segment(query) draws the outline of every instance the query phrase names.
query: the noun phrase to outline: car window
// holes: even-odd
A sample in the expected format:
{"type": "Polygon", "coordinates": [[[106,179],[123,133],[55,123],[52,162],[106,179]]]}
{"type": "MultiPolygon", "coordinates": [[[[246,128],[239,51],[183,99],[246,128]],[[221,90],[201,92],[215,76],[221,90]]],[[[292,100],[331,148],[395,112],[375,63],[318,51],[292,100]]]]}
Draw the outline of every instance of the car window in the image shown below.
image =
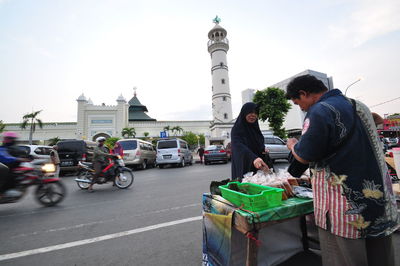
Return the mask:
{"type": "Polygon", "coordinates": [[[215,145],[211,145],[207,147],[206,150],[213,150],[217,149],[217,146],[215,145]]]}
{"type": "Polygon", "coordinates": [[[39,155],[43,155],[43,151],[42,147],[37,147],[34,151],[35,154],[39,155]]]}
{"type": "Polygon", "coordinates": [[[52,148],[47,147],[43,147],[43,151],[42,149],[44,155],[50,155],[50,154],[52,150],[52,148]]]}
{"type": "Polygon", "coordinates": [[[25,154],[30,154],[30,147],[26,146],[19,146],[20,149],[24,151],[23,152],[27,153],[25,154]]]}
{"type": "Polygon", "coordinates": [[[181,142],[181,148],[186,149],[187,149],[187,144],[185,142],[181,142]]]}
{"type": "Polygon", "coordinates": [[[58,148],[58,152],[70,152],[83,151],[84,147],[84,145],[83,141],[68,141],[64,142],[58,142],[57,144],[58,148]]]}
{"type": "Polygon", "coordinates": [[[274,138],[264,138],[264,143],[267,144],[275,144],[274,138]]]}
{"type": "Polygon", "coordinates": [[[162,149],[177,148],[177,141],[173,140],[169,140],[171,141],[161,141],[157,143],[157,149],[162,149]]]}
{"type": "Polygon", "coordinates": [[[277,138],[274,139],[275,144],[282,145],[286,145],[284,142],[277,138]]]}
{"type": "Polygon", "coordinates": [[[124,150],[133,150],[137,149],[137,142],[136,140],[133,140],[129,141],[121,141],[119,142],[121,145],[123,149],[124,150]]]}

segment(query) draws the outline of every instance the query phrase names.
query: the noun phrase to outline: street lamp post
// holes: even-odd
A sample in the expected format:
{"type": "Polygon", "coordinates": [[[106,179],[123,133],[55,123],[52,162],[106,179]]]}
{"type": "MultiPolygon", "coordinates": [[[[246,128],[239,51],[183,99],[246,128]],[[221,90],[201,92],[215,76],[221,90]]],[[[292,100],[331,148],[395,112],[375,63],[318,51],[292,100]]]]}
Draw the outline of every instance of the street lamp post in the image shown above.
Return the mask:
{"type": "Polygon", "coordinates": [[[358,82],[362,80],[361,76],[360,78],[359,78],[348,86],[345,91],[345,96],[347,92],[347,91],[349,88],[350,87],[358,82]]]}

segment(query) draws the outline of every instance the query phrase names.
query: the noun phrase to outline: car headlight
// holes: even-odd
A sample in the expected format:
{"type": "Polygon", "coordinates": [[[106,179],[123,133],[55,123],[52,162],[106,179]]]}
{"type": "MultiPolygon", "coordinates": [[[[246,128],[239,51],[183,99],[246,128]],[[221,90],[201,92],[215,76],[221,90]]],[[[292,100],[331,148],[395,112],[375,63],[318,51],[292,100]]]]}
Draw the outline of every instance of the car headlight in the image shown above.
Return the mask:
{"type": "Polygon", "coordinates": [[[55,172],[56,169],[54,164],[50,163],[46,163],[48,164],[44,164],[41,169],[42,169],[43,172],[55,172]]]}

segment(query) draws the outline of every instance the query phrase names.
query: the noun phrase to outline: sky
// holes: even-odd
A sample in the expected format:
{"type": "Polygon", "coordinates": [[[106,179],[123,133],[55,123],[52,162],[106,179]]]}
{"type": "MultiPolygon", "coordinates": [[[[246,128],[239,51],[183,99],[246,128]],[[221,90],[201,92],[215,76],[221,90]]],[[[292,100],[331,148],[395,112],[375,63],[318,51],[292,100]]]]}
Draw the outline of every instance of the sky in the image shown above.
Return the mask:
{"type": "Polygon", "coordinates": [[[217,14],[221,19],[220,26],[226,28],[230,46],[227,56],[233,112],[236,117],[241,109],[241,92],[248,88],[260,90],[308,69],[325,73],[333,78],[334,87],[343,90],[362,76],[362,80],[349,87],[347,96],[363,101],[373,111],[381,115],[400,112],[400,16],[400,1],[396,0],[280,0],[217,1],[213,0],[142,0],[68,0],[0,0],[0,120],[6,123],[20,123],[24,114],[42,110],[39,117],[43,122],[76,122],[77,108],[76,100],[82,93],[96,105],[117,105],[116,99],[122,94],[128,102],[133,96],[133,87],[137,88],[137,97],[149,110],[148,115],[159,120],[212,120],[211,101],[211,59],[207,50],[208,32],[214,25],[212,21],[217,14]]]}

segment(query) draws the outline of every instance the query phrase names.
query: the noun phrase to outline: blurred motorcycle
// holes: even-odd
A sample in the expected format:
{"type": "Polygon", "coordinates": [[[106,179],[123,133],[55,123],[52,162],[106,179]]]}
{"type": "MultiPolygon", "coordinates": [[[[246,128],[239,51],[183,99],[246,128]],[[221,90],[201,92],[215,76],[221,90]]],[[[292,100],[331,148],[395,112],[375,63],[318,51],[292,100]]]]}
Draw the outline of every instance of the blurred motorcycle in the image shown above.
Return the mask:
{"type": "MultiPolygon", "coordinates": [[[[123,160],[121,156],[116,155],[106,167],[102,171],[100,175],[96,180],[96,184],[104,184],[108,182],[113,182],[114,185],[121,189],[125,189],[131,186],[134,180],[134,176],[132,170],[126,167],[123,160]]],[[[93,164],[89,162],[84,162],[80,161],[78,164],[79,168],[80,168],[78,176],[75,180],[79,188],[86,190],[89,186],[92,181],[95,171],[93,168],[93,164]]]]}
{"type": "Polygon", "coordinates": [[[61,202],[64,198],[66,194],[66,189],[65,187],[59,178],[54,177],[55,165],[51,163],[48,163],[48,160],[37,160],[29,162],[23,162],[17,167],[11,170],[13,175],[16,176],[15,181],[16,185],[13,189],[22,193],[18,196],[8,196],[4,194],[0,194],[0,204],[13,203],[21,199],[26,193],[29,186],[36,186],[34,193],[35,199],[41,204],[47,207],[53,206],[61,202]]]}

